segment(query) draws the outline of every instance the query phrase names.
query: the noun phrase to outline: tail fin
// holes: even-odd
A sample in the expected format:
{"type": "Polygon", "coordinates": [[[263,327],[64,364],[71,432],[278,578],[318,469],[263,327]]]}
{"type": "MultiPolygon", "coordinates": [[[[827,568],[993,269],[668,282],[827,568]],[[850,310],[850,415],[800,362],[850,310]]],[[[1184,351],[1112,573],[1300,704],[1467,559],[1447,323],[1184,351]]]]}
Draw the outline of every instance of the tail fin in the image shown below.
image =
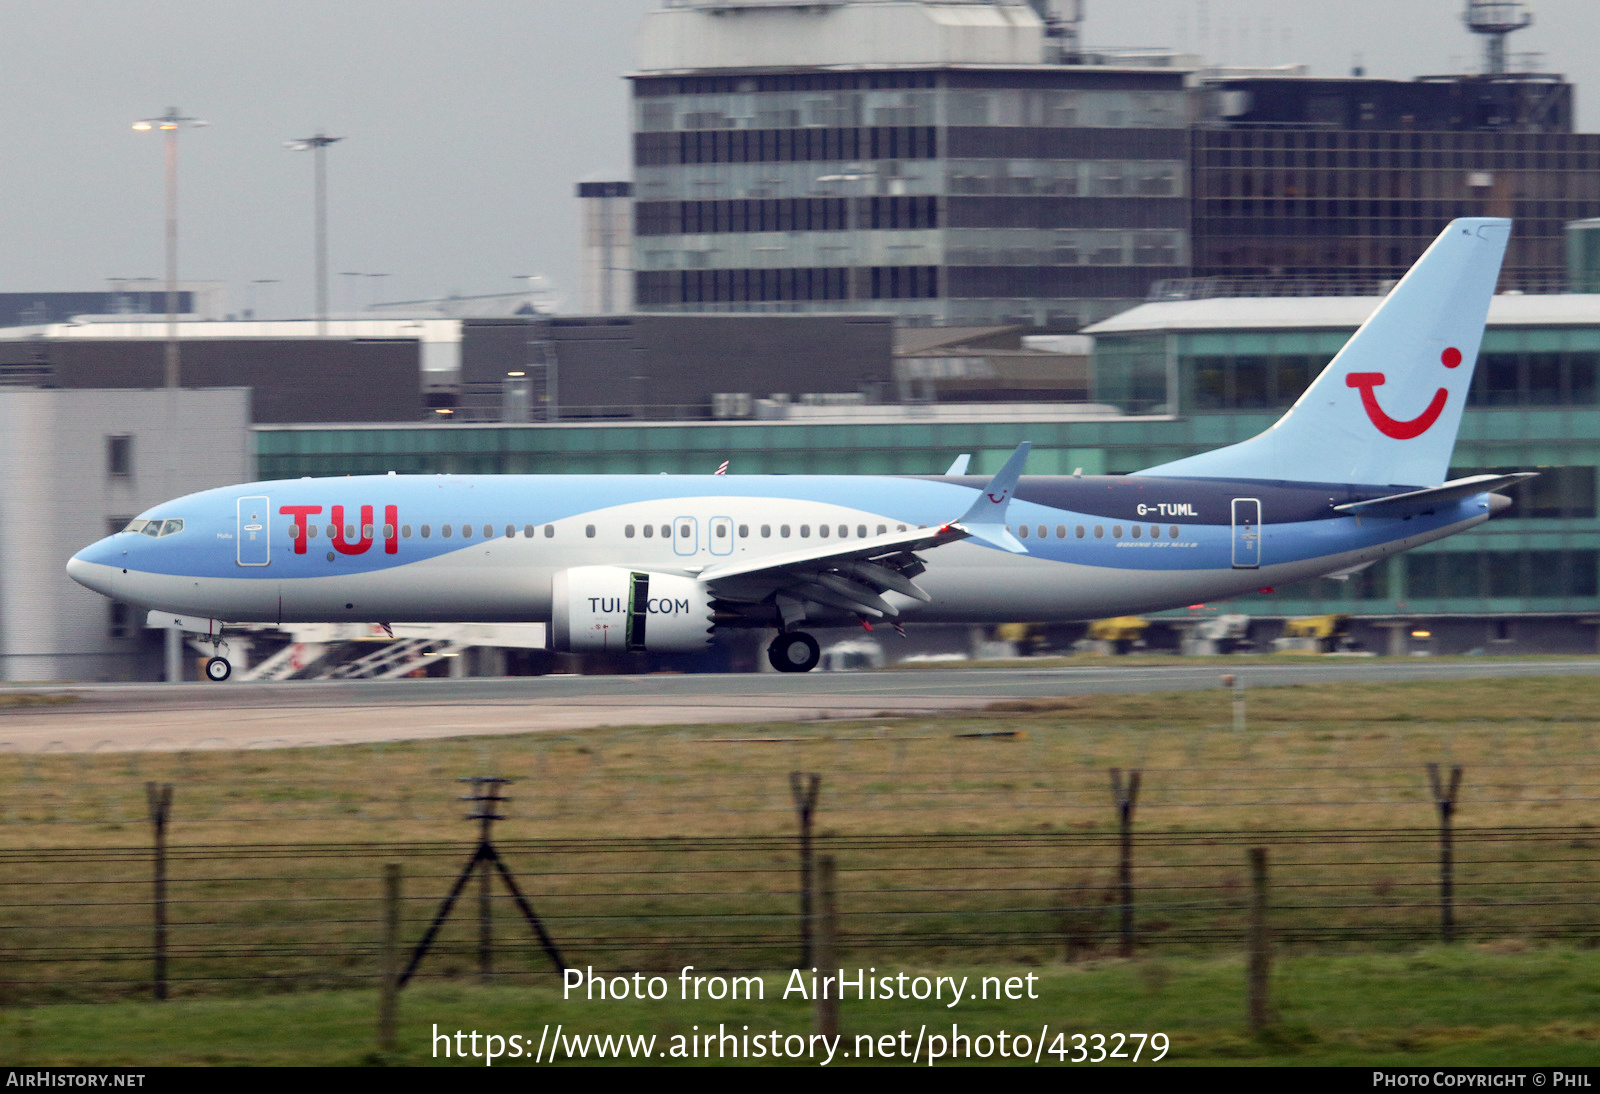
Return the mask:
{"type": "Polygon", "coordinates": [[[1140,474],[1180,477],[1263,478],[1321,482],[1431,486],[1444,483],[1512,222],[1496,218],[1468,218],[1453,220],[1288,412],[1264,434],[1234,445],[1148,469],[1140,474]]]}

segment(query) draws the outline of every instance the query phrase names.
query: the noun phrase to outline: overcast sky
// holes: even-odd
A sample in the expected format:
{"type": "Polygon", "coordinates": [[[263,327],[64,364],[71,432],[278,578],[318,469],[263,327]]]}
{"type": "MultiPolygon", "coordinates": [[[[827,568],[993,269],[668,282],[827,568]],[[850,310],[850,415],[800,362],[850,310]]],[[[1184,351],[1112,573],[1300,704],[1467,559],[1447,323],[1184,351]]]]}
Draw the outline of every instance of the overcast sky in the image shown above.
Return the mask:
{"type": "MultiPolygon", "coordinates": [[[[335,311],[371,301],[515,291],[519,275],[543,273],[570,308],[577,302],[577,180],[627,174],[629,141],[626,82],[638,19],[661,0],[161,0],[0,0],[0,93],[8,136],[0,166],[0,291],[105,289],[110,278],[161,277],[164,271],[162,140],[130,124],[174,105],[211,125],[180,135],[180,277],[227,282],[234,310],[254,301],[267,315],[306,315],[312,309],[312,155],[285,149],[283,142],[322,131],[348,139],[329,150],[331,296],[335,311]]],[[[1092,46],[1176,46],[1225,64],[1308,63],[1314,75],[1339,76],[1360,62],[1370,75],[1403,78],[1476,66],[1481,46],[1461,26],[1462,0],[1087,0],[1086,42],[1092,46]]],[[[1579,128],[1600,125],[1600,5],[1593,0],[1533,0],[1534,26],[1511,37],[1511,51],[1542,53],[1541,67],[1577,82],[1579,128]]]]}

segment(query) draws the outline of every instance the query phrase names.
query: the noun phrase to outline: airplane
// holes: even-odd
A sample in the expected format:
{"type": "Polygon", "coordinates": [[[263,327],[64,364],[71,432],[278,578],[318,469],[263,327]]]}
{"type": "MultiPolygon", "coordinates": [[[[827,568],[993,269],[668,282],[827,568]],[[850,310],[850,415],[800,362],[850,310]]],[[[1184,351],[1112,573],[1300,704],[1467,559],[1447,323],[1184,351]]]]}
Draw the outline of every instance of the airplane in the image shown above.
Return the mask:
{"type": "Polygon", "coordinates": [[[556,651],[704,651],[719,632],[739,628],[776,630],[766,655],[780,672],[808,672],[820,661],[815,629],[841,626],[1082,620],[1157,611],[1323,576],[1346,576],[1389,556],[1476,527],[1511,503],[1500,491],[1530,474],[1483,475],[1445,481],[1511,224],[1503,218],[1453,220],[1281,419],[1255,438],[1127,475],[1024,476],[1026,440],[991,477],[970,476],[963,456],[942,476],[653,475],[395,475],[266,481],[200,492],[157,505],[69,560],[67,573],[92,591],[149,610],[151,622],[192,630],[214,645],[206,676],[226,680],[232,668],[220,654],[224,624],[322,622],[544,622],[556,651]]]}

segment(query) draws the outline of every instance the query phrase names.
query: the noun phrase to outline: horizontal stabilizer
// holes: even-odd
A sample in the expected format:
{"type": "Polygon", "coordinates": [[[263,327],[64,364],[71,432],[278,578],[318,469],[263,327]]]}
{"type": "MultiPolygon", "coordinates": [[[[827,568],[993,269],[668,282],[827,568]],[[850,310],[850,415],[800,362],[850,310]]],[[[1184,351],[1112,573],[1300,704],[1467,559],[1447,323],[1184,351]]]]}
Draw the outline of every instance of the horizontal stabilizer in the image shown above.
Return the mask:
{"type": "Polygon", "coordinates": [[[1445,504],[1481,494],[1493,492],[1537,476],[1534,471],[1502,475],[1480,475],[1451,481],[1433,488],[1408,492],[1334,506],[1337,511],[1362,516],[1403,517],[1428,511],[1445,504]]]}

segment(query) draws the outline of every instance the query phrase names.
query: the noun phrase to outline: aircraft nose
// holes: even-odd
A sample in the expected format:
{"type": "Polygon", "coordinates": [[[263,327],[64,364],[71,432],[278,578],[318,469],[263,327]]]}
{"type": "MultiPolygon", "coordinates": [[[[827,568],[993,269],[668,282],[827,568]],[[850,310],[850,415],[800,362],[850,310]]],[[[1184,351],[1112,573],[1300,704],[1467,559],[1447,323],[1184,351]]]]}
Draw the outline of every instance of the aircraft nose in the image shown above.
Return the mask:
{"type": "Polygon", "coordinates": [[[115,576],[118,572],[117,568],[94,560],[95,548],[91,547],[79,552],[68,561],[66,568],[67,575],[81,585],[93,591],[109,597],[114,595],[115,576]]]}

